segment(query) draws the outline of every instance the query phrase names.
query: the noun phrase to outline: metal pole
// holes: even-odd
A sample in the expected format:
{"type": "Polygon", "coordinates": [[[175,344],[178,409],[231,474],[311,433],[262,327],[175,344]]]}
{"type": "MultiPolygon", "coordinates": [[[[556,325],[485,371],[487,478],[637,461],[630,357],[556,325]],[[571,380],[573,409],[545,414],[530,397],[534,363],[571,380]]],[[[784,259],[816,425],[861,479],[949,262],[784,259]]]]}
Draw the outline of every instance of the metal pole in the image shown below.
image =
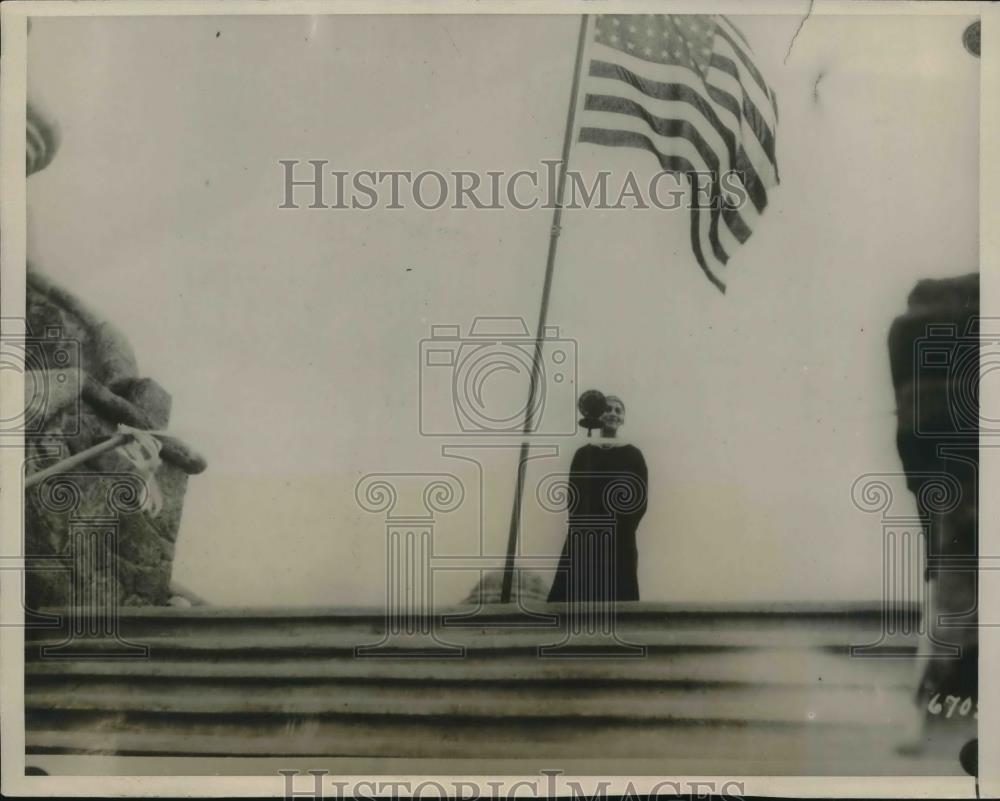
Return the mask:
{"type": "Polygon", "coordinates": [[[544,329],[546,323],[563,207],[567,167],[571,148],[582,64],[586,41],[589,15],[582,15],[573,77],[557,187],[557,193],[550,237],[538,323],[535,333],[534,351],[522,441],[518,460],[516,486],[511,516],[504,574],[501,593],[501,603],[510,603],[514,565],[519,531],[526,465],[529,449],[528,437],[531,431],[538,388],[539,365],[542,353],[544,329]]]}

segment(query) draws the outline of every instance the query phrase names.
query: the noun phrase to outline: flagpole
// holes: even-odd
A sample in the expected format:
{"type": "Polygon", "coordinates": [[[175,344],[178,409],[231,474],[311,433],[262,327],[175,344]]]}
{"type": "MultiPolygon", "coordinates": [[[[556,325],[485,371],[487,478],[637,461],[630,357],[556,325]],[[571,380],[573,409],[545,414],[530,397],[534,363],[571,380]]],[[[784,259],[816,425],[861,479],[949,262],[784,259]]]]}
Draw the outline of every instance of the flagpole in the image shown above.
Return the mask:
{"type": "Polygon", "coordinates": [[[528,437],[531,433],[538,388],[539,365],[541,360],[545,329],[563,208],[566,174],[572,141],[583,58],[586,42],[589,15],[584,14],[581,18],[580,28],[562,152],[562,158],[558,178],[556,199],[550,236],[538,322],[535,332],[535,343],[521,447],[517,467],[516,487],[513,502],[501,596],[501,603],[510,603],[514,567],[521,516],[521,511],[527,459],[530,447],[528,437]]]}

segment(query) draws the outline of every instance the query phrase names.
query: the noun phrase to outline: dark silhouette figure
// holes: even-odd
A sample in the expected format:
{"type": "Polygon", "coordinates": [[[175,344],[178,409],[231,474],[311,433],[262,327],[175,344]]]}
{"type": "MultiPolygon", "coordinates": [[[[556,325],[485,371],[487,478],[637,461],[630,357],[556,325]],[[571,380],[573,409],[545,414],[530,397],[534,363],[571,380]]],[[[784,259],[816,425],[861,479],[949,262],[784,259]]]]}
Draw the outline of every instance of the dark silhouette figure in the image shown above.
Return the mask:
{"type": "Polygon", "coordinates": [[[583,445],[574,456],[570,472],[568,494],[569,527],[567,537],[548,598],[549,602],[612,601],[639,601],[637,527],[646,510],[648,478],[646,464],[641,452],[636,446],[615,442],[617,429],[624,421],[624,404],[616,397],[608,396],[606,411],[600,417],[602,437],[600,443],[583,445]]]}

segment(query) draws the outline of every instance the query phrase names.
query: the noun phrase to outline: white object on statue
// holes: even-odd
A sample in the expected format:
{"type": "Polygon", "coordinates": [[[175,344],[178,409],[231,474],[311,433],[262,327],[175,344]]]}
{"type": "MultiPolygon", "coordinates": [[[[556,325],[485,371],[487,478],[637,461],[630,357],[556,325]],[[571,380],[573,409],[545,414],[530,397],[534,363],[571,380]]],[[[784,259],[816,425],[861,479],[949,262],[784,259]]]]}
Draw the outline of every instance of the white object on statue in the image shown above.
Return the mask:
{"type": "Polygon", "coordinates": [[[145,482],[146,491],[141,509],[152,517],[156,517],[162,509],[163,497],[155,477],[155,472],[162,463],[160,457],[161,443],[151,432],[120,424],[118,432],[131,435],[133,439],[121,446],[122,453],[136,468],[145,482]]]}

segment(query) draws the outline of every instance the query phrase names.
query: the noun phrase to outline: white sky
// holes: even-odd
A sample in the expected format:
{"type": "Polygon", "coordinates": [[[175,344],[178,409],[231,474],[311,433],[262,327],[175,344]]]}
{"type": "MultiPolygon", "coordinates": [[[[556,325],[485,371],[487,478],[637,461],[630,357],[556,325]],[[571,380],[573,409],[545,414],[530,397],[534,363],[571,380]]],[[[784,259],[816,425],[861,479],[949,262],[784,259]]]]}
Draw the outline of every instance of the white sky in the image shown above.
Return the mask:
{"type": "MultiPolygon", "coordinates": [[[[219,604],[381,604],[384,592],[384,522],[356,505],[355,483],[368,472],[454,472],[464,481],[470,502],[437,522],[435,548],[442,554],[476,554],[480,543],[471,463],[440,456],[444,440],[419,436],[418,346],[433,324],[469,324],[476,315],[536,315],[552,212],[282,210],[281,158],[326,159],[340,169],[524,169],[560,154],[578,17],[262,17],[35,19],[30,39],[29,86],[63,125],[63,146],[52,166],[29,181],[34,254],[42,268],[117,323],[133,342],[143,374],[157,378],[174,396],[173,428],[206,454],[210,469],[190,482],[174,577],[219,604]]],[[[644,600],[876,599],[881,595],[880,524],[851,505],[850,486],[861,473],[899,470],[886,344],[887,330],[918,278],[963,274],[978,267],[978,63],[960,45],[967,17],[812,17],[782,64],[799,16],[739,18],[780,104],[779,153],[782,181],[753,239],[734,257],[724,298],[700,274],[690,253],[684,212],[567,212],[549,320],[578,345],[578,388],[596,386],[623,396],[629,409],[623,434],[643,449],[651,472],[650,506],[639,530],[641,588],[644,600]]],[[[485,468],[484,541],[492,554],[506,546],[515,449],[492,449],[485,468]]],[[[529,553],[558,553],[565,535],[565,519],[529,508],[523,544],[529,553]]],[[[649,154],[576,147],[572,167],[655,170],[649,154]]],[[[452,573],[435,584],[440,602],[459,600],[476,580],[472,573],[452,573]]],[[[579,440],[560,440],[561,454],[544,472],[565,469],[579,440]]]]}

